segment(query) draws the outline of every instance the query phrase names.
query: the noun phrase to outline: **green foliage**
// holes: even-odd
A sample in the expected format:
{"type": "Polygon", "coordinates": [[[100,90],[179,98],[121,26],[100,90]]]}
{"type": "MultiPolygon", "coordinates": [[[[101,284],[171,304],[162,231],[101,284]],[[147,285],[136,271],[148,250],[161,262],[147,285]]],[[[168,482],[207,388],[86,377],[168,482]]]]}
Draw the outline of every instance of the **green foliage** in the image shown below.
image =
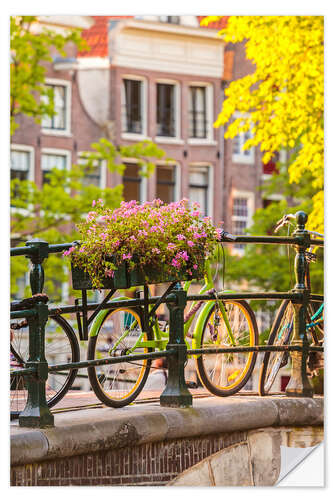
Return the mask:
{"type": "MultiPolygon", "coordinates": [[[[324,131],[324,16],[230,16],[226,28],[219,32],[225,42],[245,44],[246,57],[253,62],[254,72],[231,82],[225,93],[226,97],[215,126],[227,124],[226,138],[234,138],[237,134],[251,130],[254,135],[245,142],[244,149],[260,145],[264,163],[268,162],[276,152],[282,149],[297,147],[297,153],[289,168],[290,182],[299,183],[304,175],[310,172],[312,185],[315,191],[312,197],[313,208],[309,218],[309,227],[323,233],[324,131]],[[238,111],[241,116],[234,117],[238,111]]],[[[206,25],[222,16],[210,16],[201,22],[206,25]]]]}
{"type": "MultiPolygon", "coordinates": [[[[227,251],[225,276],[229,287],[238,288],[246,283],[248,289],[262,291],[287,291],[293,288],[295,282],[294,265],[295,250],[284,245],[269,245],[249,244],[245,246],[245,251],[243,256],[232,255],[227,251]]],[[[278,220],[286,213],[294,213],[299,210],[308,211],[309,202],[290,207],[285,199],[278,202],[273,202],[266,208],[257,210],[253,218],[253,224],[247,232],[252,235],[271,235],[278,220]]],[[[323,251],[319,249],[317,253],[318,259],[316,263],[310,264],[311,284],[313,293],[323,293],[323,251]]],[[[284,228],[279,231],[278,235],[288,235],[288,229],[284,228]]],[[[256,301],[252,305],[256,308],[263,306],[264,302],[256,301]]],[[[291,228],[289,234],[293,233],[291,228]]]]}
{"type": "Polygon", "coordinates": [[[86,43],[80,36],[80,30],[68,30],[65,36],[40,26],[37,16],[11,16],[10,21],[10,49],[11,53],[10,72],[10,112],[11,134],[17,129],[18,125],[15,120],[18,114],[23,114],[27,116],[31,116],[39,123],[43,115],[54,116],[53,91],[45,85],[45,62],[51,62],[50,48],[54,47],[60,55],[66,56],[65,46],[72,41],[80,50],[88,50],[86,43]]]}

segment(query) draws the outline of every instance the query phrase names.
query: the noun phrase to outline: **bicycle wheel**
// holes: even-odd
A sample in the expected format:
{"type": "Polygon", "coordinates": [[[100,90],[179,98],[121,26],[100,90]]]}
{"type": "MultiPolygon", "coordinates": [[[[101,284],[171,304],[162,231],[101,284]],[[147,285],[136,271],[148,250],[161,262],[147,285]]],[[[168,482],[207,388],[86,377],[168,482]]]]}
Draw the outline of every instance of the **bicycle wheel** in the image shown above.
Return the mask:
{"type": "MultiPolygon", "coordinates": [[[[91,385],[97,397],[105,404],[112,407],[121,407],[126,405],[133,401],[142,390],[147,379],[151,363],[151,360],[136,360],[88,368],[88,374],[91,385]]],[[[95,336],[90,337],[88,345],[88,360],[99,359],[121,356],[128,354],[128,350],[132,347],[142,334],[140,314],[137,310],[125,307],[123,307],[109,311],[102,322],[95,336]]],[[[135,354],[149,352],[152,348],[144,347],[139,347],[135,350],[135,354]]],[[[149,336],[145,332],[142,337],[142,341],[147,341],[149,336]]]]}
{"type": "MultiPolygon", "coordinates": [[[[78,341],[72,328],[68,322],[60,316],[56,316],[48,319],[45,328],[45,357],[49,365],[54,364],[77,362],[80,358],[80,351],[78,341]]],[[[70,369],[59,372],[50,373],[46,382],[46,398],[48,406],[52,407],[62,399],[71,386],[77,373],[77,369],[70,369]]],[[[28,327],[13,331],[13,336],[11,340],[10,351],[11,359],[10,363],[12,371],[20,368],[24,368],[29,356],[29,336],[28,327]]],[[[17,416],[25,407],[28,395],[23,376],[17,375],[11,375],[10,380],[10,405],[11,413],[13,417],[17,416]]]]}
{"type": "Polygon", "coordinates": [[[310,328],[314,328],[315,333],[314,337],[315,336],[319,342],[319,340],[323,340],[324,334],[324,302],[310,301],[309,306],[309,316],[310,316],[307,320],[307,324],[314,325],[310,328]]]}
{"type": "MultiPolygon", "coordinates": [[[[224,320],[221,311],[214,306],[209,312],[204,323],[200,346],[202,348],[215,347],[220,348],[234,346],[253,346],[258,344],[258,330],[256,320],[253,312],[249,305],[243,300],[222,300],[234,338],[234,343],[232,342],[224,320]]],[[[240,390],[246,383],[251,375],[255,364],[257,353],[253,352],[245,352],[241,353],[221,353],[202,355],[196,359],[198,375],[203,385],[213,394],[219,396],[228,396],[233,394],[240,390]]]]}
{"type": "MultiPolygon", "coordinates": [[[[289,343],[293,329],[293,321],[294,309],[291,301],[284,300],[281,304],[273,324],[267,343],[267,345],[272,345],[281,346],[289,343]]],[[[287,363],[289,354],[286,352],[265,352],[259,376],[259,394],[262,396],[266,395],[270,390],[276,378],[279,369],[287,363]]]]}

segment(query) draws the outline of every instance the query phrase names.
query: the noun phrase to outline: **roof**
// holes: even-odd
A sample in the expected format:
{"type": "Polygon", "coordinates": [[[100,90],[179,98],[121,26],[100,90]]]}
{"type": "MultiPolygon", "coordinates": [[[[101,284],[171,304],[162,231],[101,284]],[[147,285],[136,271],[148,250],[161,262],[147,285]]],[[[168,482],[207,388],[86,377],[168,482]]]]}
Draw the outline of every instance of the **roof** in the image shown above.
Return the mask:
{"type": "Polygon", "coordinates": [[[82,31],[82,36],[87,42],[90,48],[90,51],[79,52],[78,57],[108,57],[108,24],[111,19],[115,20],[130,19],[135,16],[91,16],[95,21],[94,25],[90,28],[82,31]]]}
{"type": "MultiPolygon", "coordinates": [[[[211,23],[207,26],[200,26],[203,28],[216,29],[220,30],[226,27],[228,20],[230,16],[222,16],[219,20],[211,23]]],[[[200,24],[202,20],[203,19],[208,16],[197,16],[199,23],[200,24]]]]}
{"type": "MultiPolygon", "coordinates": [[[[101,57],[103,58],[108,56],[108,24],[110,20],[120,20],[133,18],[135,16],[90,16],[95,22],[93,26],[82,31],[82,36],[87,42],[90,48],[90,51],[79,52],[78,57],[101,57]]],[[[211,23],[209,26],[201,26],[201,28],[217,29],[221,29],[225,27],[229,16],[223,16],[219,21],[211,23]]],[[[199,23],[205,16],[197,16],[199,23]]]]}

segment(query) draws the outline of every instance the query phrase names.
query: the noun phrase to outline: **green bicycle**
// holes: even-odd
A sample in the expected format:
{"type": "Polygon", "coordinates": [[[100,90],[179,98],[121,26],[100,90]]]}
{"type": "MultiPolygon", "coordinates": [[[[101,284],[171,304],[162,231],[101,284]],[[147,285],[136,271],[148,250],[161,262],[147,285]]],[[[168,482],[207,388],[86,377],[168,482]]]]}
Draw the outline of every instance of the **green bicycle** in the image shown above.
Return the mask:
{"type": "MultiPolygon", "coordinates": [[[[164,350],[169,340],[169,322],[160,323],[155,312],[152,318],[152,327],[143,331],[143,307],[117,307],[113,309],[103,310],[97,315],[90,328],[87,357],[88,360],[121,356],[133,353],[147,353],[156,350],[164,350]]],[[[194,349],[213,347],[244,346],[253,346],[258,344],[258,330],[254,313],[246,301],[233,299],[230,291],[231,298],[226,300],[205,301],[193,302],[184,318],[184,335],[188,349],[191,344],[194,349]]],[[[122,407],[132,402],[144,388],[151,366],[151,360],[135,361],[87,368],[91,385],[97,397],[105,404],[112,407],[122,407]]],[[[202,384],[213,394],[219,396],[228,396],[236,393],[245,385],[252,373],[256,360],[256,352],[224,354],[219,353],[195,355],[197,373],[202,384]]],[[[213,292],[214,284],[208,260],[207,262],[205,280],[199,294],[213,292]]],[[[191,281],[184,283],[183,289],[188,291],[191,281]]],[[[116,297],[114,301],[128,300],[128,297],[116,297]]]]}

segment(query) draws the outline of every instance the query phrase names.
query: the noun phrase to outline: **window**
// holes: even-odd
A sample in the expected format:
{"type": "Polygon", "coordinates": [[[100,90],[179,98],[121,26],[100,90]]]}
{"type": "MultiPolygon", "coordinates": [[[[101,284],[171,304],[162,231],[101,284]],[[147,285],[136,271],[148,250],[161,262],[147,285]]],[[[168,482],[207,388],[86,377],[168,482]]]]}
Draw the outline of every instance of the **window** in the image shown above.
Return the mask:
{"type": "Polygon", "coordinates": [[[29,151],[13,150],[12,149],[10,158],[11,164],[11,179],[17,179],[21,181],[24,180],[28,180],[29,176],[29,172],[31,160],[31,154],[29,151]]]}
{"type": "Polygon", "coordinates": [[[209,178],[209,167],[201,167],[191,166],[189,172],[189,201],[199,203],[201,212],[206,216],[208,215],[208,200],[209,178]]]}
{"type": "Polygon", "coordinates": [[[125,164],[126,168],[122,180],[124,186],[123,193],[124,200],[127,202],[132,200],[136,200],[140,202],[142,201],[141,191],[142,185],[142,178],[139,174],[140,167],[136,164],[125,164]]]}
{"type": "Polygon", "coordinates": [[[176,137],[176,89],[174,84],[157,83],[157,136],[168,137],[176,137]]]}
{"type": "Polygon", "coordinates": [[[159,20],[162,22],[173,24],[180,24],[180,16],[159,16],[159,20]]]}
{"type": "MultiPolygon", "coordinates": [[[[69,134],[70,130],[71,89],[70,82],[65,80],[55,80],[51,79],[46,81],[46,85],[48,88],[53,90],[53,100],[55,113],[52,117],[46,116],[43,117],[41,122],[42,132],[49,134],[58,135],[69,134]]],[[[46,96],[41,97],[45,103],[49,103],[49,98],[46,96]]]]}
{"type": "Polygon", "coordinates": [[[140,80],[123,79],[122,107],[122,131],[126,133],[140,134],[144,134],[143,105],[143,92],[144,82],[140,80]]]}
{"type": "Polygon", "coordinates": [[[42,184],[50,182],[46,176],[53,168],[64,169],[67,167],[68,156],[64,154],[57,154],[43,153],[41,157],[42,180],[42,184]]]}
{"type": "Polygon", "coordinates": [[[207,114],[206,107],[207,109],[206,96],[206,87],[202,86],[189,86],[189,138],[207,138],[207,114]]]}
{"type": "MultiPolygon", "coordinates": [[[[232,161],[236,163],[241,163],[254,164],[254,148],[249,149],[244,151],[243,148],[244,144],[254,136],[250,130],[240,134],[234,137],[232,141],[232,161]]],[[[237,118],[241,115],[236,115],[237,118]]]]}
{"type": "MultiPolygon", "coordinates": [[[[55,114],[51,117],[47,116],[43,117],[42,122],[42,128],[48,129],[65,130],[66,126],[66,87],[64,86],[47,85],[47,87],[52,88],[54,95],[54,106],[55,114]]],[[[46,101],[49,98],[45,98],[46,101]]]]}
{"type": "MultiPolygon", "coordinates": [[[[102,187],[102,161],[96,161],[93,166],[88,166],[90,167],[86,169],[85,174],[82,180],[82,184],[85,186],[94,185],[97,187],[102,187]]],[[[79,156],[78,163],[80,165],[86,165],[87,161],[83,156],[79,156]]]]}
{"type": "MultiPolygon", "coordinates": [[[[30,181],[34,179],[34,148],[30,146],[19,145],[15,144],[17,145],[13,145],[10,154],[10,173],[11,181],[17,180],[20,181],[24,181],[28,180],[30,181]]],[[[11,207],[17,207],[18,203],[15,200],[21,199],[23,202],[22,198],[23,194],[17,185],[15,185],[11,194],[11,207]]]]}
{"type": "MultiPolygon", "coordinates": [[[[243,197],[237,196],[233,198],[232,219],[232,233],[236,235],[241,235],[245,234],[245,229],[249,226],[250,220],[249,197],[243,197]]],[[[245,246],[244,244],[235,244],[233,249],[237,249],[243,251],[245,246]]]]}
{"type": "Polygon", "coordinates": [[[166,166],[157,166],[156,169],[157,180],[156,193],[156,198],[160,198],[163,202],[168,203],[175,201],[176,187],[176,177],[175,166],[164,165],[166,166]]]}

